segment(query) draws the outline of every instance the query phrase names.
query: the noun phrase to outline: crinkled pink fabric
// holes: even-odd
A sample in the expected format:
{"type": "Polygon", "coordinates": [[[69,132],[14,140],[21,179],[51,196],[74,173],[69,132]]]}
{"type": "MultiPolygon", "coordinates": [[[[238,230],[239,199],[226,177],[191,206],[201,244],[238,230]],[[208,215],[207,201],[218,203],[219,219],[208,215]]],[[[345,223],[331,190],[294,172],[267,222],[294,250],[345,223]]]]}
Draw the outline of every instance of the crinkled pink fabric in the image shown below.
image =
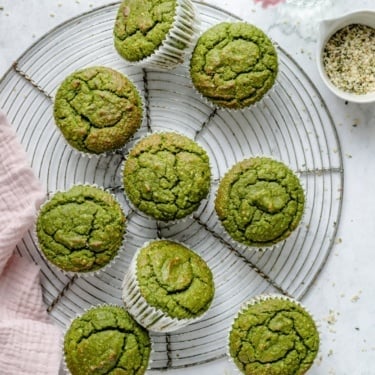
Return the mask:
{"type": "Polygon", "coordinates": [[[39,275],[39,267],[25,258],[19,257],[14,251],[17,244],[32,225],[37,210],[46,196],[41,185],[28,164],[26,153],[18,141],[15,133],[9,124],[4,114],[0,111],[0,374],[13,375],[53,375],[58,374],[61,360],[60,349],[61,332],[50,320],[43,303],[39,275]]]}

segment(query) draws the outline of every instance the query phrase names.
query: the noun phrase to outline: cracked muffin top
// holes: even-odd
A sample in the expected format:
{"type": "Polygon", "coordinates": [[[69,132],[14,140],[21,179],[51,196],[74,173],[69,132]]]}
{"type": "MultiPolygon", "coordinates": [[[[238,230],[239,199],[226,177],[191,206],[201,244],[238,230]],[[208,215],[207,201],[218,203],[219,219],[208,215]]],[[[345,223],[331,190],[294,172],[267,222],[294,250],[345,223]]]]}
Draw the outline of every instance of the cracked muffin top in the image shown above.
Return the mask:
{"type": "Polygon", "coordinates": [[[194,86],[201,95],[217,106],[233,109],[238,109],[246,107],[260,100],[274,84],[278,70],[278,62],[277,53],[271,41],[264,32],[252,25],[244,22],[223,22],[210,28],[200,36],[194,49],[190,63],[190,73],[194,86]]]}
{"type": "Polygon", "coordinates": [[[247,375],[304,375],[313,363],[319,349],[319,334],[315,323],[311,315],[298,303],[290,299],[274,297],[268,297],[263,299],[259,299],[251,303],[241,311],[235,319],[229,333],[229,355],[241,372],[247,375]]]}
{"type": "Polygon", "coordinates": [[[66,140],[72,147],[84,153],[99,154],[121,148],[133,135],[141,125],[143,116],[143,107],[141,98],[135,85],[123,74],[110,68],[104,67],[90,67],[75,72],[68,76],[61,84],[57,91],[54,103],[54,114],[55,122],[66,140]]]}
{"type": "Polygon", "coordinates": [[[220,220],[227,232],[234,240],[249,246],[264,247],[271,246],[287,238],[298,225],[303,215],[305,200],[304,191],[297,176],[284,163],[265,157],[255,157],[253,158],[245,159],[235,164],[224,176],[219,184],[215,201],[215,209],[220,220]]]}
{"type": "Polygon", "coordinates": [[[125,216],[119,204],[111,194],[99,188],[87,185],[77,185],[65,192],[58,192],[42,206],[39,212],[36,225],[36,232],[40,249],[51,263],[68,272],[86,272],[95,271],[107,265],[116,255],[122,244],[125,228],[125,216]]]}
{"type": "Polygon", "coordinates": [[[158,220],[166,221],[179,219],[185,217],[197,209],[202,199],[206,197],[210,188],[211,174],[208,155],[205,150],[190,138],[173,132],[165,132],[150,135],[144,138],[135,145],[130,152],[124,164],[123,173],[123,183],[126,194],[134,206],[146,214],[158,220]]]}
{"type": "Polygon", "coordinates": [[[176,14],[177,0],[124,0],[119,7],[114,28],[114,41],[115,47],[119,54],[127,60],[131,62],[137,62],[151,55],[161,46],[173,24],[176,14]]]}
{"type": "Polygon", "coordinates": [[[89,374],[96,375],[108,374],[119,375],[143,375],[146,371],[149,361],[151,349],[151,342],[148,332],[135,321],[126,310],[120,307],[108,305],[92,308],[80,316],[74,319],[64,337],[64,346],[65,362],[67,367],[72,375],[85,375],[89,374]]]}
{"type": "Polygon", "coordinates": [[[167,240],[156,240],[149,243],[141,249],[136,258],[136,274],[140,292],[149,305],[161,310],[170,317],[180,319],[186,319],[198,317],[207,311],[211,303],[214,296],[214,286],[212,273],[205,261],[195,252],[181,244],[167,240]]]}

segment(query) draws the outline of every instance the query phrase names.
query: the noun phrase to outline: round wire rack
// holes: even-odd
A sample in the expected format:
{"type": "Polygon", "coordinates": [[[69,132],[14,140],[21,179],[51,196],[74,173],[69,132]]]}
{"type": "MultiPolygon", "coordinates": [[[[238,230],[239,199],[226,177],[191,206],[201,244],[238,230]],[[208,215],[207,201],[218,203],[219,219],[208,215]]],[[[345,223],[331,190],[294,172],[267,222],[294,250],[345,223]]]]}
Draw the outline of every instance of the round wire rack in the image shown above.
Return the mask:
{"type": "MultiPolygon", "coordinates": [[[[112,35],[113,24],[119,3],[115,3],[91,11],[62,24],[35,43],[8,71],[0,82],[0,106],[8,115],[28,155],[33,168],[49,193],[66,189],[76,183],[92,183],[105,187],[114,193],[122,205],[128,220],[125,246],[113,266],[95,276],[69,277],[49,265],[40,254],[35,243],[32,229],[17,247],[19,253],[40,265],[43,293],[50,315],[59,326],[66,327],[73,318],[91,306],[104,303],[121,304],[121,285],[124,274],[136,249],[145,242],[160,237],[172,239],[182,242],[199,253],[207,262],[213,271],[216,288],[216,294],[211,308],[202,320],[170,334],[152,334],[154,345],[152,369],[176,368],[196,365],[225,356],[226,338],[231,321],[241,304],[251,297],[261,293],[279,293],[301,299],[308,290],[324,265],[333,245],[341,213],[343,182],[342,153],[334,124],[325,104],[315,86],[304,72],[283,49],[279,48],[280,71],[275,89],[256,106],[242,111],[219,110],[202,100],[192,87],[188,72],[188,62],[173,70],[165,72],[145,69],[129,65],[118,56],[113,46],[112,35]],[[239,247],[227,240],[216,218],[213,203],[218,182],[225,172],[237,161],[255,155],[268,155],[283,161],[299,174],[306,196],[306,208],[302,223],[288,239],[273,251],[256,251],[239,247]],[[207,150],[211,161],[213,180],[210,194],[193,216],[173,224],[154,221],[133,210],[126,200],[121,184],[121,165],[125,155],[135,142],[151,131],[175,130],[193,138],[207,150]],[[122,151],[106,156],[87,158],[72,150],[65,142],[54,124],[52,108],[54,94],[61,81],[73,71],[89,65],[105,65],[123,72],[137,85],[144,97],[146,115],[142,127],[122,151]]],[[[240,20],[235,16],[221,9],[195,1],[196,9],[200,16],[202,29],[225,20],[240,20]]]]}

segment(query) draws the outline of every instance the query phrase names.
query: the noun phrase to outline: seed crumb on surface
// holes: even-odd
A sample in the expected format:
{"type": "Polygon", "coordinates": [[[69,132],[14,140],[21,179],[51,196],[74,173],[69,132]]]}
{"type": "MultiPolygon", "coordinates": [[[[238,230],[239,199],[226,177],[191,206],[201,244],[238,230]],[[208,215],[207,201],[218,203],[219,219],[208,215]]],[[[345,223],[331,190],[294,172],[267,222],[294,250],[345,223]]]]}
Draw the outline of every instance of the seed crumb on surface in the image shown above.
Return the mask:
{"type": "Polygon", "coordinates": [[[358,24],[351,24],[335,32],[325,45],[323,53],[323,62],[324,68],[330,80],[335,86],[344,91],[356,94],[364,94],[375,91],[375,29],[369,26],[358,24]]]}
{"type": "Polygon", "coordinates": [[[337,317],[339,314],[332,310],[329,310],[329,313],[327,317],[323,319],[330,325],[334,325],[337,321],[337,317]]]}
{"type": "Polygon", "coordinates": [[[355,303],[356,302],[360,299],[360,294],[362,293],[361,289],[359,292],[358,290],[358,293],[351,298],[351,302],[355,303]]]}

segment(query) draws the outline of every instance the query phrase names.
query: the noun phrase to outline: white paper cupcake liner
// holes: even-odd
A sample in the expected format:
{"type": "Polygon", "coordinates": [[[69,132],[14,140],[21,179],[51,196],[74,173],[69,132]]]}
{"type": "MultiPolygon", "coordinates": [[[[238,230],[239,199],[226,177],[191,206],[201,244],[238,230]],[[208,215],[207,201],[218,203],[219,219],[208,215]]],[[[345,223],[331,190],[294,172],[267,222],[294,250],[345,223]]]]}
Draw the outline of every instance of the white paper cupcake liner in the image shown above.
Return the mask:
{"type": "MultiPolygon", "coordinates": [[[[240,307],[238,311],[233,318],[230,326],[227,333],[227,339],[226,352],[227,358],[231,368],[235,373],[239,375],[243,374],[234,361],[230,353],[230,334],[234,323],[237,318],[250,306],[266,300],[273,299],[285,300],[290,301],[294,303],[300,307],[310,316],[314,323],[320,340],[322,336],[321,337],[320,327],[317,322],[317,321],[313,315],[302,303],[295,299],[281,294],[271,293],[267,294],[263,294],[257,295],[244,302],[240,307]]],[[[321,350],[321,346],[319,342],[318,352],[315,357],[314,362],[316,361],[319,356],[321,350]]]]}
{"type": "Polygon", "coordinates": [[[115,195],[114,195],[107,190],[100,186],[95,184],[83,183],[74,183],[67,189],[63,191],[59,190],[53,193],[39,208],[36,214],[34,222],[34,227],[32,233],[34,241],[37,245],[38,251],[45,261],[49,264],[51,268],[57,272],[61,272],[68,277],[98,276],[104,272],[108,272],[114,265],[119,258],[122,251],[124,251],[127,233],[127,216],[125,213],[123,208],[115,195]],[[40,245],[39,240],[37,233],[37,221],[39,214],[44,206],[52,199],[54,195],[58,193],[62,193],[69,190],[75,186],[90,186],[99,189],[106,192],[111,195],[123,212],[125,217],[125,224],[124,233],[122,238],[122,242],[117,251],[115,255],[107,264],[100,268],[92,271],[81,272],[75,271],[71,271],[65,270],[60,267],[47,258],[42,249],[40,245]]]}
{"type": "MultiPolygon", "coordinates": [[[[159,222],[169,226],[174,224],[181,223],[190,219],[193,219],[194,215],[207,201],[213,185],[213,177],[211,160],[209,158],[210,178],[210,185],[209,190],[206,197],[202,198],[196,209],[195,209],[189,214],[183,217],[169,220],[164,220],[158,219],[144,212],[137,207],[133,203],[128,196],[125,189],[124,182],[124,171],[125,165],[128,159],[128,156],[131,151],[131,148],[128,154],[124,156],[124,159],[121,165],[120,171],[121,175],[121,183],[124,194],[125,199],[131,209],[136,212],[140,213],[148,219],[153,222],[159,222]]],[[[209,156],[204,146],[194,139],[189,137],[182,133],[174,130],[170,130],[166,131],[157,131],[150,133],[148,133],[141,137],[137,140],[137,144],[145,139],[150,136],[155,134],[172,133],[184,136],[190,139],[197,144],[206,152],[207,156],[209,156]]]]}
{"type": "MultiPolygon", "coordinates": [[[[264,154],[265,155],[250,155],[236,162],[230,167],[226,170],[225,174],[231,170],[235,165],[243,160],[253,158],[257,158],[259,157],[271,159],[282,163],[289,168],[298,179],[303,190],[304,196],[304,207],[302,215],[298,224],[290,233],[287,237],[281,240],[274,244],[260,245],[248,245],[241,242],[233,238],[227,231],[217,213],[214,207],[214,212],[216,220],[220,229],[220,231],[226,242],[227,242],[235,248],[239,249],[243,251],[249,250],[261,252],[270,251],[275,251],[283,246],[283,244],[291,238],[297,231],[303,221],[306,211],[306,197],[305,188],[303,185],[301,180],[296,172],[287,164],[283,161],[272,156],[264,154]]],[[[217,182],[217,187],[215,193],[214,201],[215,203],[221,179],[217,182]]]]}
{"type": "MultiPolygon", "coordinates": [[[[74,320],[80,317],[92,309],[109,306],[122,308],[126,310],[123,306],[111,304],[99,304],[97,305],[89,307],[91,308],[86,309],[81,313],[80,314],[76,314],[73,318],[71,318],[69,322],[66,326],[61,337],[60,344],[60,348],[62,355],[62,369],[65,375],[72,375],[67,365],[65,352],[64,347],[65,337],[70,327],[74,320]]],[[[152,335],[149,334],[150,342],[150,352],[148,364],[146,371],[150,370],[152,366],[153,359],[152,359],[155,353],[153,340],[152,335]]]]}
{"type": "MultiPolygon", "coordinates": [[[[125,307],[138,323],[147,329],[154,332],[173,332],[188,325],[201,320],[208,312],[209,308],[202,314],[194,318],[180,319],[171,317],[161,310],[150,305],[148,303],[142,295],[138,284],[136,272],[137,262],[137,258],[141,250],[152,242],[162,240],[164,239],[159,239],[147,242],[140,248],[136,252],[123,279],[122,292],[122,299],[125,307]]],[[[173,242],[186,246],[179,242],[173,240],[173,242]]]]}
{"type": "MultiPolygon", "coordinates": [[[[225,110],[229,112],[245,112],[250,109],[254,109],[259,107],[272,95],[273,95],[279,85],[281,65],[280,62],[280,49],[278,43],[272,39],[266,34],[272,43],[276,51],[278,58],[278,70],[273,84],[265,94],[257,101],[244,107],[240,108],[229,108],[223,105],[218,104],[211,100],[200,92],[196,88],[192,80],[190,72],[190,63],[195,46],[200,35],[205,31],[209,29],[215,25],[211,25],[205,30],[201,30],[192,47],[189,51],[188,59],[188,76],[190,83],[190,85],[193,89],[195,93],[199,95],[200,100],[207,105],[213,108],[220,110],[225,110]]],[[[234,21],[229,19],[225,21],[220,21],[220,23],[238,23],[242,22],[251,24],[245,21],[234,21]]]]}
{"type": "Polygon", "coordinates": [[[196,36],[199,32],[200,22],[198,14],[193,4],[190,0],[177,0],[176,13],[173,23],[165,39],[159,47],[149,56],[137,62],[131,61],[131,65],[138,65],[147,68],[153,68],[159,70],[170,70],[183,63],[187,54],[195,42],[196,36]],[[182,43],[183,48],[180,47],[182,43]]]}

